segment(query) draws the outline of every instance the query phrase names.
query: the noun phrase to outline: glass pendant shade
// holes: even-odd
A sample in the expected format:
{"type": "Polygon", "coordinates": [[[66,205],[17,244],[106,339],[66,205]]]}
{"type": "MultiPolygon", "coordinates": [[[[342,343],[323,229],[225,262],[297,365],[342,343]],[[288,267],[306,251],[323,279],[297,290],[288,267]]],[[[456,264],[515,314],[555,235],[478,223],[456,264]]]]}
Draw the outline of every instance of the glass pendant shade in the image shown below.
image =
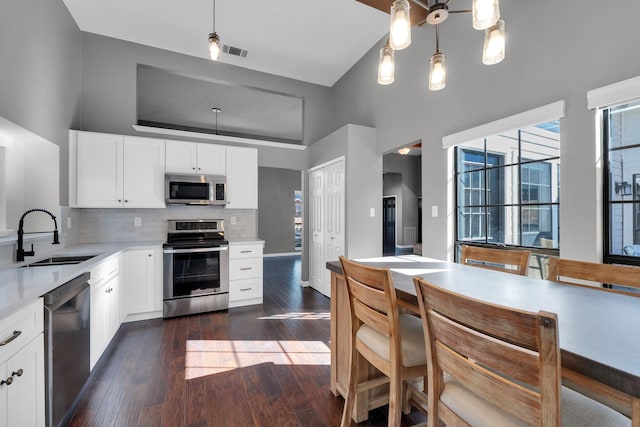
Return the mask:
{"type": "Polygon", "coordinates": [[[490,65],[496,64],[502,61],[505,56],[505,23],[503,20],[499,20],[495,25],[485,30],[485,35],[482,60],[483,64],[490,65]]]}
{"type": "Polygon", "coordinates": [[[494,25],[495,25],[500,18],[499,4],[499,0],[473,0],[472,5],[472,14],[473,28],[477,30],[485,30],[494,25]]]}
{"type": "Polygon", "coordinates": [[[440,90],[446,87],[446,76],[445,55],[437,51],[431,58],[430,62],[429,85],[429,90],[434,91],[440,90]]]}
{"type": "Polygon", "coordinates": [[[210,59],[214,60],[218,60],[220,57],[221,48],[220,47],[220,40],[218,35],[214,32],[209,34],[209,53],[210,59]]]}
{"type": "Polygon", "coordinates": [[[378,78],[377,82],[382,85],[387,85],[393,83],[394,79],[394,51],[388,46],[390,45],[386,45],[380,49],[380,53],[378,73],[378,78]]]}
{"type": "Polygon", "coordinates": [[[395,0],[391,7],[390,40],[390,47],[394,50],[400,50],[408,47],[411,43],[410,5],[408,0],[395,0]]]}

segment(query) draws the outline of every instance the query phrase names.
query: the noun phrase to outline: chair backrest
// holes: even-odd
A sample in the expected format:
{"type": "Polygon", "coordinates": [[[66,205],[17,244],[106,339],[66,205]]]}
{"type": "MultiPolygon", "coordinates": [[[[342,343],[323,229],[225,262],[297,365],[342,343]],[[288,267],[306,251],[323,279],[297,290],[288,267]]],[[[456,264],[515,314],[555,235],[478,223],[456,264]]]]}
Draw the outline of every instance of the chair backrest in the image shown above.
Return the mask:
{"type": "Polygon", "coordinates": [[[437,287],[418,277],[414,281],[424,325],[428,365],[428,379],[429,415],[446,421],[447,414],[439,400],[444,386],[443,371],[447,373],[466,389],[497,406],[502,410],[530,425],[559,426],[561,417],[560,402],[560,357],[556,314],[546,312],[532,313],[483,302],[437,287]]]}
{"type": "MultiPolygon", "coordinates": [[[[632,266],[627,266],[608,264],[603,264],[571,260],[556,258],[552,256],[549,260],[549,280],[583,286],[591,286],[594,284],[600,284],[617,285],[632,288],[640,289],[640,268],[632,266]]],[[[604,290],[623,293],[640,297],[640,293],[626,292],[623,290],[604,288],[598,288],[604,290]]]]}
{"type": "Polygon", "coordinates": [[[390,337],[391,349],[390,354],[392,362],[401,357],[400,348],[400,340],[396,339],[399,333],[399,325],[396,295],[389,269],[370,267],[339,256],[348,290],[351,318],[352,337],[357,331],[364,324],[381,333],[390,337]]]}
{"type": "Polygon", "coordinates": [[[463,264],[522,275],[526,275],[528,267],[530,254],[529,250],[515,250],[497,249],[473,246],[463,245],[461,249],[461,257],[460,262],[463,264]]]}

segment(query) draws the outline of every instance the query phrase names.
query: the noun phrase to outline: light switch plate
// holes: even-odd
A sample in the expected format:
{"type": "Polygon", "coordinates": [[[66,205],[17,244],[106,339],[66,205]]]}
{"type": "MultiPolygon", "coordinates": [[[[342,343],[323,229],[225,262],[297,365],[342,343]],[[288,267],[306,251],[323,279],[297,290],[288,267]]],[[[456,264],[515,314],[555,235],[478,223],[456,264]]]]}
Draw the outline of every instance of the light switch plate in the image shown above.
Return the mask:
{"type": "Polygon", "coordinates": [[[370,208],[370,217],[375,217],[375,208],[371,207],[373,208],[370,208]]]}
{"type": "Polygon", "coordinates": [[[432,212],[432,217],[438,217],[438,207],[437,205],[433,205],[431,208],[432,212]]]}
{"type": "Polygon", "coordinates": [[[72,227],[72,222],[71,217],[67,217],[67,229],[71,229],[72,227]]]}
{"type": "Polygon", "coordinates": [[[134,226],[137,227],[141,227],[142,225],[142,218],[140,217],[135,217],[134,220],[134,226]]]}
{"type": "Polygon", "coordinates": [[[236,216],[231,216],[230,219],[231,225],[235,225],[237,224],[237,220],[236,216]]]}

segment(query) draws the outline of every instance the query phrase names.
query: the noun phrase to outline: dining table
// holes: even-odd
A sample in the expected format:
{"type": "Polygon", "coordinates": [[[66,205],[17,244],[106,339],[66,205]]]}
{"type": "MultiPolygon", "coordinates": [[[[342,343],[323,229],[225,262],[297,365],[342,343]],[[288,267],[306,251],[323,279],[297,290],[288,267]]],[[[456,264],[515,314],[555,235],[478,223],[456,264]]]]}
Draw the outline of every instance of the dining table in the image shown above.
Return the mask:
{"type": "MultiPolygon", "coordinates": [[[[631,418],[633,427],[640,427],[640,297],[610,291],[596,286],[581,286],[539,279],[414,255],[402,255],[355,260],[367,265],[390,269],[396,293],[399,309],[420,315],[413,278],[418,276],[435,285],[482,301],[532,312],[545,311],[555,313],[558,318],[559,344],[561,351],[561,369],[564,384],[618,410],[631,418]]],[[[350,323],[348,295],[340,261],[326,262],[326,267],[331,273],[331,391],[336,395],[345,396],[348,384],[349,336],[350,323]]],[[[356,422],[365,421],[369,410],[385,403],[383,389],[358,396],[353,416],[356,422]]],[[[376,371],[370,366],[358,375],[371,375],[376,371]]]]}

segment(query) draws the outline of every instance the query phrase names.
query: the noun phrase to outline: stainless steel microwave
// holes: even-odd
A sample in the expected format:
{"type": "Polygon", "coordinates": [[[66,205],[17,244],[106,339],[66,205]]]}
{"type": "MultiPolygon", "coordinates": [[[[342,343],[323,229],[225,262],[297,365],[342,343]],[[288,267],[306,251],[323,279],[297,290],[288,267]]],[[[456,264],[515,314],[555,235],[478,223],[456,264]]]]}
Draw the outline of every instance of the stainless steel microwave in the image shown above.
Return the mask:
{"type": "Polygon", "coordinates": [[[210,175],[165,175],[165,198],[167,204],[196,205],[226,205],[226,179],[224,176],[210,175]]]}

